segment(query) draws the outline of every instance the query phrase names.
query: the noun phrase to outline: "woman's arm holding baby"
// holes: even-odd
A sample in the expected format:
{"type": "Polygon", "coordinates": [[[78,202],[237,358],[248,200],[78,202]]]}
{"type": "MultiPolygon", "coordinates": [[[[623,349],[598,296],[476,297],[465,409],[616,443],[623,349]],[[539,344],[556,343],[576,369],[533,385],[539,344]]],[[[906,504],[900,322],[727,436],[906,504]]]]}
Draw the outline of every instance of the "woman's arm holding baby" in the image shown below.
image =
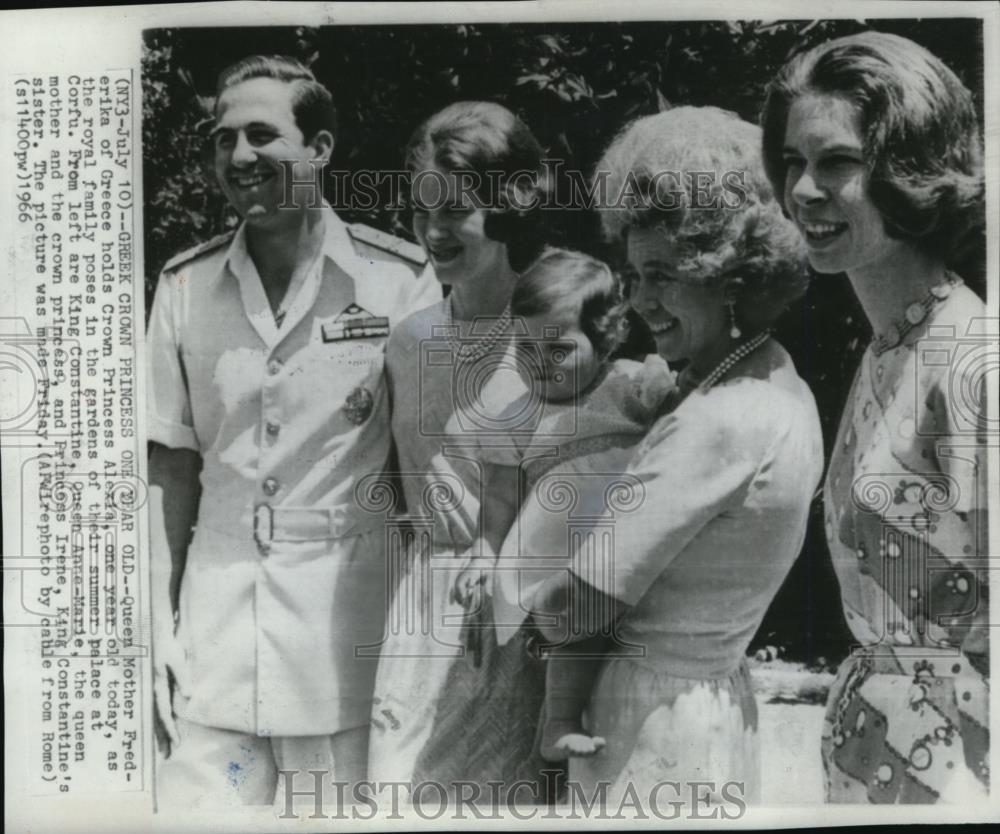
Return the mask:
{"type": "Polygon", "coordinates": [[[628,609],[627,604],[597,589],[568,570],[557,572],[544,581],[536,593],[530,606],[534,623],[547,642],[555,644],[580,641],[592,637],[609,635],[610,625],[628,609]]]}
{"type": "Polygon", "coordinates": [[[518,496],[518,471],[516,467],[487,463],[485,467],[479,525],[480,533],[469,551],[468,563],[456,580],[454,591],[457,601],[468,607],[478,608],[481,601],[481,594],[488,577],[488,570],[495,562],[504,541],[517,516],[519,507],[518,496]]]}
{"type": "Polygon", "coordinates": [[[483,557],[495,560],[509,531],[515,522],[520,505],[518,479],[519,471],[517,467],[495,464],[486,464],[485,480],[483,498],[481,507],[480,538],[483,544],[482,553],[483,557]]]}

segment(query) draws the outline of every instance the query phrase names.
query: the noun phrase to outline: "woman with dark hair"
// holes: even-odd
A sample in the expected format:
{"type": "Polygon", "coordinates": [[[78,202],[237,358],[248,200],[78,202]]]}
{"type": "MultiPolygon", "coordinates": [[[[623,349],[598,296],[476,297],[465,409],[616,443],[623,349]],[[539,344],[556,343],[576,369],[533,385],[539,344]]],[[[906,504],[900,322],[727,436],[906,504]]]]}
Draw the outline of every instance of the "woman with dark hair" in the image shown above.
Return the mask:
{"type": "Polygon", "coordinates": [[[804,239],[814,271],[826,274],[846,273],[873,330],[844,413],[825,484],[826,529],[848,625],[860,645],[843,664],[830,693],[822,743],[829,802],[923,803],[985,797],[988,784],[988,674],[986,540],[985,406],[982,373],[990,346],[983,342],[984,305],[955,271],[982,247],[984,225],[981,139],[971,94],[943,63],[914,42],[892,35],[868,32],[827,42],[793,59],[770,85],[763,115],[765,164],[772,183],[804,239]]]}
{"type": "Polygon", "coordinates": [[[557,644],[599,633],[613,638],[588,702],[586,730],[607,742],[600,754],[571,760],[569,777],[588,795],[607,788],[610,801],[658,805],[691,799],[677,794],[700,781],[698,802],[759,801],[761,767],[756,707],[744,652],[804,541],[810,500],[823,470],[820,428],[813,397],[783,348],[769,334],[770,323],[806,288],[800,241],[775,200],[759,160],[760,129],[716,108],[681,107],[631,123],[614,141],[597,167],[613,199],[627,191],[633,196],[601,214],[605,235],[625,245],[631,305],[649,325],[662,359],[687,363],[678,377],[678,391],[634,453],[622,479],[632,485],[630,496],[584,495],[577,502],[600,519],[582,541],[569,572],[546,579],[530,607],[545,638],[557,644]]]}
{"type": "Polygon", "coordinates": [[[451,591],[476,532],[481,485],[479,468],[460,448],[497,429],[489,417],[525,393],[515,367],[510,301],[519,272],[543,247],[532,208],[542,200],[542,150],[528,128],[507,108],[488,102],[458,102],[438,112],[416,130],[407,149],[415,237],[426,252],[440,281],[451,288],[445,300],[407,318],[390,337],[386,362],[394,402],[392,424],[412,543],[406,552],[389,617],[390,629],[383,644],[375,692],[369,773],[373,780],[435,781],[449,790],[454,782],[541,780],[535,733],[544,692],[542,663],[529,657],[520,638],[498,648],[491,628],[470,635],[460,624],[465,612],[451,591]],[[447,460],[447,472],[434,465],[434,458],[447,460]],[[455,512],[460,505],[471,509],[466,517],[455,512]],[[476,652],[467,650],[482,637],[476,652]]]}

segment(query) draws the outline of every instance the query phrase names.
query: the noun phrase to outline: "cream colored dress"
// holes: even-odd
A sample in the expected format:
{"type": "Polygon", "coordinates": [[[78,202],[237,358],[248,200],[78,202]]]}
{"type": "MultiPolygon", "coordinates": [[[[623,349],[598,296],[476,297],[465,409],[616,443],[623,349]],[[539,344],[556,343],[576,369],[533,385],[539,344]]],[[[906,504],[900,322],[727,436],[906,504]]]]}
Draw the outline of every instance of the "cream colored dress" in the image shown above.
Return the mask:
{"type": "MultiPolygon", "coordinates": [[[[377,671],[369,753],[369,777],[374,780],[435,781],[447,787],[453,782],[501,780],[509,784],[523,778],[542,787],[544,762],[539,756],[535,736],[544,693],[544,664],[528,656],[521,638],[499,648],[490,629],[477,656],[467,649],[469,637],[462,625],[465,609],[451,599],[451,591],[477,530],[455,511],[463,505],[471,518],[478,517],[481,471],[460,446],[475,446],[477,436],[495,430],[492,418],[525,392],[515,368],[510,338],[503,339],[479,359],[457,362],[442,329],[446,320],[443,302],[411,316],[391,335],[386,358],[392,390],[392,423],[408,516],[400,534],[414,537],[413,543],[389,553],[395,591],[377,671]],[[447,471],[439,472],[430,463],[449,446],[459,446],[454,456],[449,449],[447,471]]],[[[485,332],[492,322],[477,322],[485,332]]]]}
{"type": "Polygon", "coordinates": [[[822,441],[814,400],[783,348],[772,339],[711,390],[696,390],[653,426],[624,474],[643,484],[641,500],[615,525],[612,551],[592,548],[573,565],[579,577],[630,607],[618,622],[612,650],[601,671],[588,708],[586,727],[607,740],[607,748],[592,759],[571,759],[569,780],[589,797],[605,783],[611,802],[635,796],[645,806],[661,804],[666,813],[677,796],[655,786],[665,782],[710,781],[700,794],[720,803],[736,795],[751,803],[759,799],[761,762],[757,731],[757,712],[744,656],[749,643],[803,544],[809,505],[823,470],[822,441]]]}

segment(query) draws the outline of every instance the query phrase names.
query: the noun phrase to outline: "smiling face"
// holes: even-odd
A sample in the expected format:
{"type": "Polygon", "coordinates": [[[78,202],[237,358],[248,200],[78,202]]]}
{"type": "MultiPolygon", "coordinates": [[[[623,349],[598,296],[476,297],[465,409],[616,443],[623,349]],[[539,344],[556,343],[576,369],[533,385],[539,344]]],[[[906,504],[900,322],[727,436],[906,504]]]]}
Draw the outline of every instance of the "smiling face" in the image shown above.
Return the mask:
{"type": "Polygon", "coordinates": [[[783,154],[786,168],[784,194],[786,209],[805,239],[809,260],[815,270],[822,273],[858,273],[865,270],[880,270],[893,261],[906,244],[887,235],[881,215],[868,195],[869,166],[865,157],[860,113],[853,103],[841,96],[809,94],[795,100],[788,113],[783,154]]]}
{"type": "Polygon", "coordinates": [[[436,275],[441,282],[453,286],[484,286],[491,278],[509,271],[507,246],[488,237],[485,232],[486,210],[475,207],[474,196],[460,186],[459,178],[454,173],[446,173],[435,167],[418,173],[413,177],[414,189],[412,196],[414,234],[430,258],[436,275]]]}
{"type": "Polygon", "coordinates": [[[702,284],[678,274],[678,256],[673,246],[659,228],[630,228],[627,237],[627,257],[630,274],[630,304],[649,326],[655,340],[658,354],[669,362],[687,359],[699,373],[706,373],[726,355],[730,347],[730,323],[724,288],[712,283],[702,284]]]}
{"type": "Polygon", "coordinates": [[[216,127],[213,133],[215,173],[226,196],[241,216],[254,226],[280,226],[286,221],[297,222],[302,209],[313,207],[317,193],[308,185],[295,187],[286,200],[285,187],[286,167],[296,183],[316,182],[316,166],[327,162],[334,141],[328,131],[320,131],[307,144],[293,114],[293,85],[273,78],[254,78],[225,89],[219,97],[216,109],[216,127]]]}
{"type": "Polygon", "coordinates": [[[567,304],[552,312],[523,319],[528,334],[516,343],[521,354],[518,367],[529,390],[535,391],[544,399],[551,402],[567,401],[586,389],[596,377],[600,367],[600,362],[589,339],[580,329],[578,308],[571,304],[567,304]]]}

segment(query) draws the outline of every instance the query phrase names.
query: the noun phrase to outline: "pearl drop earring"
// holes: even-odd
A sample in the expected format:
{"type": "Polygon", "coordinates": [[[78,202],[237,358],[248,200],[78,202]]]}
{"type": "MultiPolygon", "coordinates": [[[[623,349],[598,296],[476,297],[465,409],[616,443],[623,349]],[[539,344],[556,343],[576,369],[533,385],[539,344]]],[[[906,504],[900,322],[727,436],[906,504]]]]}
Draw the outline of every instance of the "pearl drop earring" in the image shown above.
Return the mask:
{"type": "Polygon", "coordinates": [[[729,335],[733,339],[738,339],[742,334],[742,332],[737,325],[735,316],[734,301],[730,300],[727,302],[729,310],[731,327],[729,335]]]}

